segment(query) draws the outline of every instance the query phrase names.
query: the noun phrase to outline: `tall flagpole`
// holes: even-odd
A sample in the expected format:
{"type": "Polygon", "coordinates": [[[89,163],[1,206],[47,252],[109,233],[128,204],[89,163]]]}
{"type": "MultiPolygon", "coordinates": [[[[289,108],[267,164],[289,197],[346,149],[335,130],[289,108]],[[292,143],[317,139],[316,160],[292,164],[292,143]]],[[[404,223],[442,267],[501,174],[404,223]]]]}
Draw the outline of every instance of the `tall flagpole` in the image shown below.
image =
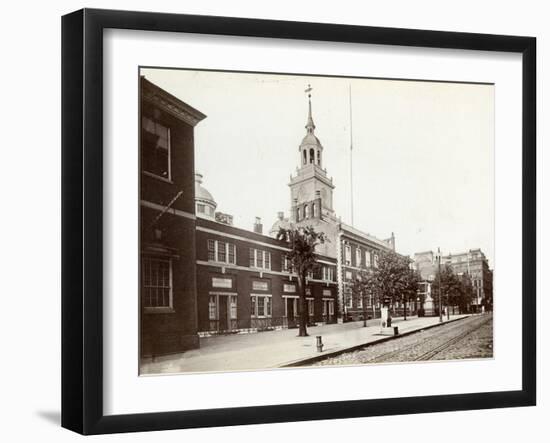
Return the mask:
{"type": "Polygon", "coordinates": [[[353,195],[353,158],[352,160],[353,152],[353,140],[352,117],[352,108],[351,87],[351,83],[349,86],[349,107],[350,129],[350,194],[351,206],[350,204],[351,212],[351,225],[354,226],[354,211],[353,206],[354,202],[353,195]]]}

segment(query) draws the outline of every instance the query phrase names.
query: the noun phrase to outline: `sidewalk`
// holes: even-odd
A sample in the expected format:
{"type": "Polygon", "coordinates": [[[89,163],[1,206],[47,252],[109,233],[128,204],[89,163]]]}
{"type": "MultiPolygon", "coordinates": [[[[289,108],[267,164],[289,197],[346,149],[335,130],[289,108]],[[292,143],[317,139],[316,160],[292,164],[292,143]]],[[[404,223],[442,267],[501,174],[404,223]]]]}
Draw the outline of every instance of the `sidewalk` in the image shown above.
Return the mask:
{"type": "MultiPolygon", "coordinates": [[[[298,363],[300,361],[386,339],[389,335],[380,335],[379,319],[368,321],[369,326],[365,328],[362,321],[355,322],[308,327],[309,337],[297,337],[298,329],[291,329],[244,334],[215,336],[200,339],[201,348],[180,354],[156,358],[155,361],[142,361],[140,375],[188,372],[209,372],[266,369],[280,367],[298,363]],[[322,354],[316,351],[316,335],[321,335],[324,346],[322,354]]],[[[392,326],[399,326],[399,335],[439,324],[439,317],[408,317],[405,322],[402,317],[392,318],[392,326]]],[[[451,320],[467,317],[467,315],[451,315],[451,320]]]]}

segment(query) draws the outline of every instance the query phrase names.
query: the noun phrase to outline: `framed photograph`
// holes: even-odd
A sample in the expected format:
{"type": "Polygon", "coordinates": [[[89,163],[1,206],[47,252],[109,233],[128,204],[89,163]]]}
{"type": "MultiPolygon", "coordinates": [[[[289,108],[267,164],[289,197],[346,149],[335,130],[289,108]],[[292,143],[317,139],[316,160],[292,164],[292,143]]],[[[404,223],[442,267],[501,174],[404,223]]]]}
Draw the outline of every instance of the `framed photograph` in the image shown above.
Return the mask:
{"type": "Polygon", "coordinates": [[[535,38],[236,18],[84,9],[62,17],[62,252],[62,426],[83,434],[93,434],[523,406],[536,404],[536,259],[535,38]]]}

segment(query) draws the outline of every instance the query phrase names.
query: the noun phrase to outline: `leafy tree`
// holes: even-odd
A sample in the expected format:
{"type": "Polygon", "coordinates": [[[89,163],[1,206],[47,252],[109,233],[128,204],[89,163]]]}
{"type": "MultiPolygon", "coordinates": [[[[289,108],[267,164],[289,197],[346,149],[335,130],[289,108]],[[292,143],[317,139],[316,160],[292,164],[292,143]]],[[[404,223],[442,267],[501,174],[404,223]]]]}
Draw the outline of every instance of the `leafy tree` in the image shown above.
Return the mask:
{"type": "MultiPolygon", "coordinates": [[[[417,273],[411,270],[409,266],[409,259],[399,255],[392,251],[379,251],[377,265],[370,270],[364,271],[358,274],[352,284],[352,294],[356,297],[366,297],[373,296],[373,302],[387,300],[394,304],[398,301],[410,300],[414,295],[415,298],[418,287],[419,277],[417,273]]],[[[366,300],[363,300],[364,312],[365,313],[366,300]]]]}
{"type": "Polygon", "coordinates": [[[369,270],[361,270],[356,275],[354,279],[351,283],[351,293],[355,302],[361,301],[361,303],[363,310],[363,326],[367,327],[367,308],[369,300],[372,302],[373,318],[375,318],[375,306],[377,302],[377,286],[375,274],[369,270]]]}
{"type": "Polygon", "coordinates": [[[459,313],[463,313],[468,312],[470,305],[471,307],[472,300],[474,296],[474,289],[472,283],[471,276],[467,273],[463,273],[460,279],[462,287],[462,291],[461,296],[456,304],[458,305],[459,309],[459,313]]]}
{"type": "MultiPolygon", "coordinates": [[[[441,303],[446,303],[448,307],[452,305],[455,306],[462,296],[463,292],[463,287],[461,279],[456,275],[450,265],[445,265],[441,270],[441,272],[437,271],[432,286],[432,292],[435,294],[434,301],[440,311],[438,292],[441,285],[441,294],[442,298],[441,303]]],[[[446,316],[449,316],[449,311],[446,316]]]]}
{"type": "Polygon", "coordinates": [[[378,266],[374,268],[375,279],[379,295],[381,299],[389,299],[393,304],[402,299],[402,293],[406,286],[406,282],[410,271],[408,258],[399,255],[392,251],[379,251],[378,266]]]}
{"type": "Polygon", "coordinates": [[[407,311],[407,307],[411,300],[416,300],[421,279],[421,277],[418,271],[409,268],[403,272],[402,287],[402,300],[404,307],[404,318],[406,321],[407,311]]]}
{"type": "Polygon", "coordinates": [[[286,255],[290,261],[293,271],[297,274],[299,299],[299,331],[298,336],[308,336],[307,331],[308,312],[306,306],[306,282],[307,274],[315,270],[317,266],[317,255],[315,251],[316,246],[327,241],[325,234],[321,232],[316,232],[312,226],[298,227],[292,227],[288,229],[280,228],[276,238],[283,240],[289,244],[290,252],[286,255]]]}

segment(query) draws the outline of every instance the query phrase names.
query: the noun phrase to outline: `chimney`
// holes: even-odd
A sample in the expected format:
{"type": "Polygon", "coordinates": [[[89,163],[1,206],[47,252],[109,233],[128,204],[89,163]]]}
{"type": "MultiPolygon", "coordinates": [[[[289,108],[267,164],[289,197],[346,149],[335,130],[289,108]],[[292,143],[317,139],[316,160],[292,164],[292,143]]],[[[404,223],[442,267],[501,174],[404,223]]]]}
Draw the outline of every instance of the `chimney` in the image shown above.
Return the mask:
{"type": "Polygon", "coordinates": [[[256,216],[255,221],[253,228],[253,231],[258,234],[262,234],[263,232],[263,226],[261,222],[261,218],[256,216]]]}
{"type": "Polygon", "coordinates": [[[277,214],[277,217],[279,221],[283,221],[284,217],[284,213],[283,211],[279,211],[277,214]]]}

